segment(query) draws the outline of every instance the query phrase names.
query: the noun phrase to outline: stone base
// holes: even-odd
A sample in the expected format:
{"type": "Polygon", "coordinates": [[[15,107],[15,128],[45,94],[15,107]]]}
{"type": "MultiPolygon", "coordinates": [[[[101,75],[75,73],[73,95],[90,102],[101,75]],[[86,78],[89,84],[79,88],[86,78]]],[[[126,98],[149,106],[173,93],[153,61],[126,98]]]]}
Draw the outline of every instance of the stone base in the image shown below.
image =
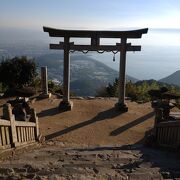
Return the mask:
{"type": "Polygon", "coordinates": [[[72,110],[73,106],[73,102],[71,101],[67,102],[61,101],[59,105],[59,110],[64,111],[68,111],[72,110]]]}
{"type": "Polygon", "coordinates": [[[128,112],[128,107],[126,103],[122,103],[124,104],[118,102],[118,103],[115,104],[115,107],[118,111],[123,112],[128,112]]]}
{"type": "Polygon", "coordinates": [[[51,93],[45,94],[41,93],[43,94],[38,95],[42,98],[50,98],[52,94],[51,93]]]}

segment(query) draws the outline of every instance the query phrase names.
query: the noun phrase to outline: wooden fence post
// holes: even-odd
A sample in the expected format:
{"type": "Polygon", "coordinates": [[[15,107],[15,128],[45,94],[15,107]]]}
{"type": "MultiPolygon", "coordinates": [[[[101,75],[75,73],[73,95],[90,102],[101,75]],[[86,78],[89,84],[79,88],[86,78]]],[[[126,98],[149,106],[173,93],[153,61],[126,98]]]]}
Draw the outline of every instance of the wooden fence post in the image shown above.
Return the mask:
{"type": "Polygon", "coordinates": [[[12,111],[11,104],[7,103],[6,103],[3,108],[3,114],[4,118],[10,120],[11,132],[11,139],[12,143],[11,145],[12,147],[16,147],[18,143],[17,140],[17,135],[15,123],[15,117],[12,113],[12,111]]]}
{"type": "Polygon", "coordinates": [[[17,139],[17,135],[15,121],[15,117],[13,114],[10,119],[11,130],[12,136],[12,146],[15,147],[18,145],[17,139]]]}
{"type": "Polygon", "coordinates": [[[39,126],[38,117],[36,116],[36,112],[34,108],[32,110],[32,115],[31,113],[32,119],[35,123],[36,124],[35,129],[35,139],[38,140],[39,134],[39,126]]]}

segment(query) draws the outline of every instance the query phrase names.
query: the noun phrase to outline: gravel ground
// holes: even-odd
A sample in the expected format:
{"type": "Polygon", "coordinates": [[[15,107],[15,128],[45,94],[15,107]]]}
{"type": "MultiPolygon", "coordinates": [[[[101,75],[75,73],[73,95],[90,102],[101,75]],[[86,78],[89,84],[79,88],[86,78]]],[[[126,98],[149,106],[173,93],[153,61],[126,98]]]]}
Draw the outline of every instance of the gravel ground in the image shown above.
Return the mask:
{"type": "MultiPolygon", "coordinates": [[[[180,178],[180,161],[179,154],[160,150],[143,147],[144,138],[148,132],[152,129],[154,121],[154,114],[149,102],[141,105],[134,102],[127,101],[129,108],[129,112],[121,114],[114,108],[114,104],[117,102],[117,98],[100,98],[96,99],[92,98],[87,99],[81,98],[73,98],[74,107],[72,111],[63,112],[59,112],[58,107],[60,100],[54,96],[52,98],[39,100],[31,105],[36,108],[37,114],[39,118],[40,131],[46,138],[46,142],[39,148],[19,154],[15,154],[10,158],[0,162],[0,179],[124,179],[176,179],[180,178]]],[[[0,103],[1,106],[7,100],[3,99],[0,103]]],[[[2,114],[2,106],[0,111],[2,114]]]]}
{"type": "Polygon", "coordinates": [[[27,152],[17,155],[15,155],[8,160],[1,162],[0,167],[0,179],[119,179],[125,180],[130,179],[176,179],[180,178],[180,154],[144,147],[140,145],[109,146],[94,147],[82,148],[63,148],[61,143],[60,145],[58,141],[51,141],[53,140],[47,142],[40,148],[27,153],[27,152]]]}

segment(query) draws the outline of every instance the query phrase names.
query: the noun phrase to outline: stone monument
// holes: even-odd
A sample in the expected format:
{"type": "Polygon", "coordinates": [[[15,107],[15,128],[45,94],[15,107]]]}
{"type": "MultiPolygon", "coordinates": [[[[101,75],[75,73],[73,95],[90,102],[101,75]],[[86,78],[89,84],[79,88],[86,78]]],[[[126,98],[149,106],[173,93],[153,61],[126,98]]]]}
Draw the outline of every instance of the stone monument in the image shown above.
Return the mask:
{"type": "Polygon", "coordinates": [[[45,67],[41,67],[41,82],[42,94],[40,96],[44,98],[50,98],[51,97],[51,93],[48,92],[48,85],[47,70],[47,66],[43,66],[45,67]]]}

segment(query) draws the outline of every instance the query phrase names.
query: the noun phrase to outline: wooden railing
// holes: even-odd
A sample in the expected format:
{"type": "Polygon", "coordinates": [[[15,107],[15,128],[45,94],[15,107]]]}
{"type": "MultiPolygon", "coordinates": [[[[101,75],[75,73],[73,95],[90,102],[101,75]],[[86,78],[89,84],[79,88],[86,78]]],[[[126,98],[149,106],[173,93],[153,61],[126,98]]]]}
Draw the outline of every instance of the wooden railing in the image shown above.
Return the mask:
{"type": "Polygon", "coordinates": [[[0,149],[3,149],[10,148],[12,143],[11,134],[11,128],[10,121],[6,120],[0,119],[0,149]]]}
{"type": "Polygon", "coordinates": [[[39,133],[38,119],[36,115],[36,113],[34,109],[32,109],[31,120],[34,122],[16,121],[14,116],[12,113],[11,105],[10,104],[6,104],[3,110],[3,115],[5,119],[0,119],[0,149],[4,149],[8,148],[15,147],[30,143],[34,142],[38,139],[39,133]]]}
{"type": "Polygon", "coordinates": [[[180,120],[176,120],[178,121],[173,121],[161,122],[156,125],[156,133],[157,143],[162,146],[179,147],[180,145],[180,120]]]}

